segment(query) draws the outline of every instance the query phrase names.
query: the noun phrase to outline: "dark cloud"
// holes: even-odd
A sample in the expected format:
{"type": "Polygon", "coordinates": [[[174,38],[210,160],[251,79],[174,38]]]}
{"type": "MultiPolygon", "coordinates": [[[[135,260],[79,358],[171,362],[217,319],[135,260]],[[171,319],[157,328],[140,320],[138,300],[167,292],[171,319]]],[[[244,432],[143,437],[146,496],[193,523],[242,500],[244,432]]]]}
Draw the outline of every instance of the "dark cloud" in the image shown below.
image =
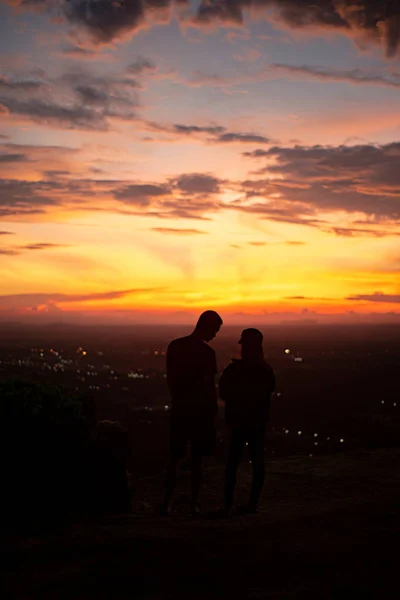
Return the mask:
{"type": "Polygon", "coordinates": [[[41,212],[46,208],[59,204],[53,195],[60,190],[59,185],[55,182],[40,181],[36,182],[17,180],[0,179],[0,216],[9,216],[21,214],[37,214],[41,212]]]}
{"type": "Polygon", "coordinates": [[[15,232],[6,231],[2,230],[4,231],[0,230],[0,235],[13,235],[14,233],[15,232]]]}
{"type": "Polygon", "coordinates": [[[266,10],[265,16],[270,19],[279,21],[290,29],[300,30],[336,32],[351,36],[359,43],[378,43],[382,45],[387,56],[392,57],[398,53],[400,38],[400,3],[387,0],[334,0],[316,0],[312,3],[307,0],[220,0],[214,3],[202,0],[193,23],[200,26],[216,23],[239,26],[244,24],[244,10],[250,10],[253,15],[266,10]]]}
{"type": "Polygon", "coordinates": [[[21,247],[21,249],[26,250],[34,250],[32,251],[41,250],[49,250],[57,248],[61,248],[65,247],[65,245],[54,243],[34,243],[26,245],[25,245],[21,247]]]}
{"type": "Polygon", "coordinates": [[[153,73],[157,71],[157,65],[151,61],[151,60],[141,56],[138,56],[135,61],[134,61],[129,65],[127,70],[129,73],[137,76],[138,75],[153,73]]]}
{"type": "MultiPolygon", "coordinates": [[[[383,220],[400,221],[400,142],[384,145],[330,146],[317,146],[273,147],[262,153],[267,160],[267,165],[259,173],[268,174],[269,179],[242,182],[247,198],[256,197],[266,197],[274,194],[280,196],[279,204],[286,209],[292,206],[292,214],[303,215],[305,210],[312,211],[344,211],[348,213],[363,213],[375,221],[383,220]]],[[[249,153],[252,158],[261,154],[249,153]]],[[[266,210],[271,203],[263,205],[266,210]]]]}
{"type": "Polygon", "coordinates": [[[373,294],[362,294],[348,297],[346,300],[355,301],[362,301],[378,303],[400,303],[400,294],[388,294],[377,292],[373,294]]]}
{"type": "Polygon", "coordinates": [[[15,308],[31,308],[42,304],[61,303],[70,303],[100,300],[110,300],[122,298],[131,295],[138,295],[140,294],[160,291],[164,288],[148,287],[150,288],[135,288],[119,291],[110,291],[97,293],[77,294],[45,293],[36,293],[5,295],[0,295],[0,308],[12,306],[15,308]]]}
{"type": "Polygon", "coordinates": [[[251,158],[263,158],[269,156],[268,151],[260,149],[257,149],[257,150],[249,152],[245,152],[244,151],[243,156],[251,158]]]}
{"type": "Polygon", "coordinates": [[[80,71],[65,74],[55,79],[46,78],[45,86],[27,86],[26,81],[21,91],[21,82],[0,86],[0,103],[10,115],[20,115],[31,120],[51,125],[77,129],[107,130],[110,126],[110,119],[115,118],[125,120],[133,120],[137,118],[135,110],[138,104],[137,91],[139,84],[132,79],[126,77],[96,76],[89,72],[80,71]]]}
{"type": "Polygon", "coordinates": [[[52,100],[36,99],[21,100],[16,98],[0,98],[0,102],[5,106],[11,114],[22,115],[36,121],[52,125],[65,126],[69,128],[85,129],[106,130],[108,126],[105,115],[88,107],[81,104],[70,105],[58,103],[52,100]]]}
{"type": "Polygon", "coordinates": [[[13,163],[26,162],[28,159],[26,155],[17,153],[11,154],[12,153],[8,154],[0,154],[0,163],[13,163]]]}
{"type": "Polygon", "coordinates": [[[373,74],[364,70],[356,69],[349,70],[333,69],[305,66],[299,66],[275,63],[270,65],[269,69],[278,74],[282,74],[292,76],[298,76],[319,81],[346,82],[354,84],[363,84],[376,85],[396,88],[400,88],[400,76],[397,72],[386,75],[373,74]]]}
{"type": "Polygon", "coordinates": [[[201,127],[192,125],[187,126],[185,125],[177,124],[173,126],[173,130],[178,133],[189,135],[203,133],[209,134],[214,136],[218,136],[224,133],[227,130],[223,127],[219,126],[201,127]]]}
{"type": "Polygon", "coordinates": [[[329,233],[333,233],[338,236],[345,237],[359,237],[364,236],[375,237],[379,238],[388,236],[391,233],[387,230],[379,229],[374,229],[351,227],[332,227],[325,230],[329,233]]]}
{"type": "Polygon", "coordinates": [[[48,243],[42,242],[44,243],[35,243],[19,246],[11,246],[7,248],[0,248],[0,254],[9,255],[11,256],[18,255],[25,251],[34,251],[49,250],[57,248],[62,248],[66,246],[55,243],[48,243]]]}
{"type": "Polygon", "coordinates": [[[207,232],[201,230],[186,228],[188,229],[176,228],[154,227],[152,230],[159,233],[166,234],[190,235],[195,234],[206,234],[207,232]]]}
{"type": "Polygon", "coordinates": [[[127,34],[132,34],[143,23],[145,15],[145,4],[140,0],[119,0],[114,1],[106,0],[64,0],[63,6],[66,17],[73,23],[75,23],[85,28],[97,43],[109,43],[114,39],[127,34]]]}
{"type": "Polygon", "coordinates": [[[212,137],[207,137],[207,142],[212,143],[222,143],[226,144],[231,143],[243,143],[266,144],[270,143],[270,140],[264,136],[249,133],[231,132],[224,127],[220,126],[214,126],[204,127],[189,125],[189,126],[177,124],[173,126],[172,131],[179,134],[190,136],[200,134],[206,134],[212,137]]]}
{"type": "Polygon", "coordinates": [[[0,255],[13,256],[20,254],[17,250],[6,248],[0,248],[0,255]]]}
{"type": "Polygon", "coordinates": [[[78,60],[97,60],[101,59],[101,54],[92,49],[73,44],[69,44],[61,50],[61,55],[78,60]]]}
{"type": "MultiPolygon", "coordinates": [[[[334,32],[352,37],[358,45],[377,44],[382,46],[387,57],[393,57],[398,54],[400,46],[400,4],[395,0],[316,0],[312,2],[308,0],[220,0],[213,2],[201,0],[194,16],[183,15],[181,18],[185,24],[201,27],[217,24],[238,27],[244,26],[246,12],[254,17],[262,12],[261,18],[283,25],[291,30],[303,30],[320,34],[325,31],[329,34],[334,32]]],[[[175,4],[189,5],[188,0],[115,0],[61,0],[56,3],[51,0],[6,0],[11,4],[26,8],[45,10],[54,15],[61,15],[74,25],[87,32],[96,44],[108,44],[118,39],[130,37],[144,25],[147,15],[154,22],[168,23],[172,9],[175,4]],[[156,19],[160,12],[163,19],[156,19]]]]}
{"type": "Polygon", "coordinates": [[[266,143],[267,145],[271,141],[266,137],[254,134],[229,133],[225,133],[220,135],[219,135],[215,141],[222,143],[230,143],[234,142],[247,143],[266,143]]]}
{"type": "Polygon", "coordinates": [[[133,184],[131,185],[127,185],[114,191],[114,197],[119,200],[123,201],[132,205],[142,206],[144,207],[149,205],[152,198],[159,198],[170,194],[170,190],[166,186],[162,186],[149,184],[133,184]]]}
{"type": "Polygon", "coordinates": [[[192,174],[185,174],[173,180],[174,187],[184,194],[202,194],[200,195],[216,194],[220,192],[220,186],[223,181],[211,175],[205,174],[194,173],[192,174]]]}
{"type": "Polygon", "coordinates": [[[0,92],[5,90],[8,91],[13,91],[24,92],[35,91],[41,88],[45,88],[46,84],[43,80],[33,79],[16,78],[10,79],[0,75],[0,92]]]}

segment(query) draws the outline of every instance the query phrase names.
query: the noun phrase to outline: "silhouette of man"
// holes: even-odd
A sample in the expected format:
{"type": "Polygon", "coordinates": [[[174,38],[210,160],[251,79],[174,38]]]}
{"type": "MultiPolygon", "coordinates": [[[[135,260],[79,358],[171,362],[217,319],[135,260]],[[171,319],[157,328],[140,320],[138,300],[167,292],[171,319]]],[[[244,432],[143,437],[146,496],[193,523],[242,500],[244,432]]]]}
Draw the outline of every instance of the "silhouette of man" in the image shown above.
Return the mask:
{"type": "Polygon", "coordinates": [[[207,343],[215,337],[223,323],[221,318],[215,311],[206,311],[201,315],[193,332],[188,336],[174,340],[169,344],[167,352],[167,381],[172,400],[170,416],[170,461],[165,482],[165,495],[160,514],[165,515],[169,513],[170,502],[176,485],[176,474],[178,462],[186,456],[188,443],[191,447],[191,511],[194,516],[200,512],[198,497],[202,480],[202,457],[214,455],[216,437],[214,420],[218,410],[215,377],[217,371],[216,356],[214,351],[207,343]]]}
{"type": "Polygon", "coordinates": [[[232,363],[225,368],[219,383],[219,396],[225,404],[225,419],[230,431],[230,438],[228,456],[225,474],[225,507],[219,512],[219,516],[229,516],[232,507],[236,482],[236,475],[245,444],[248,443],[249,452],[253,470],[252,486],[248,505],[238,508],[243,513],[256,513],[259,499],[263,487],[265,475],[264,456],[264,437],[269,414],[270,399],[275,387],[275,377],[274,372],[264,359],[263,346],[263,335],[259,330],[251,328],[243,331],[239,343],[241,347],[241,360],[233,359],[232,363]]]}

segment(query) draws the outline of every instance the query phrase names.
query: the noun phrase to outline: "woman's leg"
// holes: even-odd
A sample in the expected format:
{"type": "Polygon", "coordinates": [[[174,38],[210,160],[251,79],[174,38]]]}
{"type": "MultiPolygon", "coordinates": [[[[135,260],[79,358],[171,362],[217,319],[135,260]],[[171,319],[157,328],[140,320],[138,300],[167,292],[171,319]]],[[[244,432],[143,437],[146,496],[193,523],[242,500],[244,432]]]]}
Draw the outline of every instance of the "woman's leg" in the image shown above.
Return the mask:
{"type": "Polygon", "coordinates": [[[230,510],[232,506],[236,482],[236,477],[237,471],[243,451],[245,443],[245,438],[243,434],[240,430],[233,428],[230,433],[230,438],[228,456],[225,472],[225,507],[230,510]]]}
{"type": "Polygon", "coordinates": [[[250,496],[249,507],[252,509],[256,509],[263,488],[265,477],[264,446],[265,430],[264,428],[257,428],[250,433],[248,441],[249,445],[249,452],[252,463],[253,472],[252,485],[250,496]]]}

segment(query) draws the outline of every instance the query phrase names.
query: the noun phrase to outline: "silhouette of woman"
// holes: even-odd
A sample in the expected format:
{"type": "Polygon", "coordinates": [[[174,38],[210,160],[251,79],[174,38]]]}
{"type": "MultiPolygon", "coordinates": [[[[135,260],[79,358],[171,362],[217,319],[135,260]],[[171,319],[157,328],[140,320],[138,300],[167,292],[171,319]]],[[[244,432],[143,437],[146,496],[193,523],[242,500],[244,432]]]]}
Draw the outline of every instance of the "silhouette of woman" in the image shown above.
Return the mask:
{"type": "Polygon", "coordinates": [[[259,330],[251,328],[243,331],[239,343],[241,347],[241,360],[233,359],[232,363],[225,368],[219,383],[219,394],[221,399],[225,404],[225,419],[228,426],[230,435],[228,456],[225,474],[225,491],[224,508],[220,511],[220,516],[230,516],[233,502],[237,471],[246,442],[247,443],[252,464],[253,472],[252,484],[249,502],[246,506],[238,507],[241,513],[256,513],[265,477],[264,454],[264,441],[266,426],[269,416],[269,409],[271,396],[275,388],[275,373],[265,360],[263,350],[263,335],[259,330]]]}

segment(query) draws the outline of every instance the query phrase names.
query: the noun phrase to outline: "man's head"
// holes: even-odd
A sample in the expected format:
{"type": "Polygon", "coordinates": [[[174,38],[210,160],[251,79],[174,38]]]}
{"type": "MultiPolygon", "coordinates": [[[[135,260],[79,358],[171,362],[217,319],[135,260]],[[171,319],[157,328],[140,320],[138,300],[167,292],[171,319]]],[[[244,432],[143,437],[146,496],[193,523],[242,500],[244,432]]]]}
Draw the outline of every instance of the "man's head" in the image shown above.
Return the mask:
{"type": "Polygon", "coordinates": [[[217,312],[210,310],[203,312],[200,316],[196,326],[195,331],[200,334],[203,340],[207,342],[211,341],[216,335],[219,331],[223,323],[222,319],[217,312]]]}

